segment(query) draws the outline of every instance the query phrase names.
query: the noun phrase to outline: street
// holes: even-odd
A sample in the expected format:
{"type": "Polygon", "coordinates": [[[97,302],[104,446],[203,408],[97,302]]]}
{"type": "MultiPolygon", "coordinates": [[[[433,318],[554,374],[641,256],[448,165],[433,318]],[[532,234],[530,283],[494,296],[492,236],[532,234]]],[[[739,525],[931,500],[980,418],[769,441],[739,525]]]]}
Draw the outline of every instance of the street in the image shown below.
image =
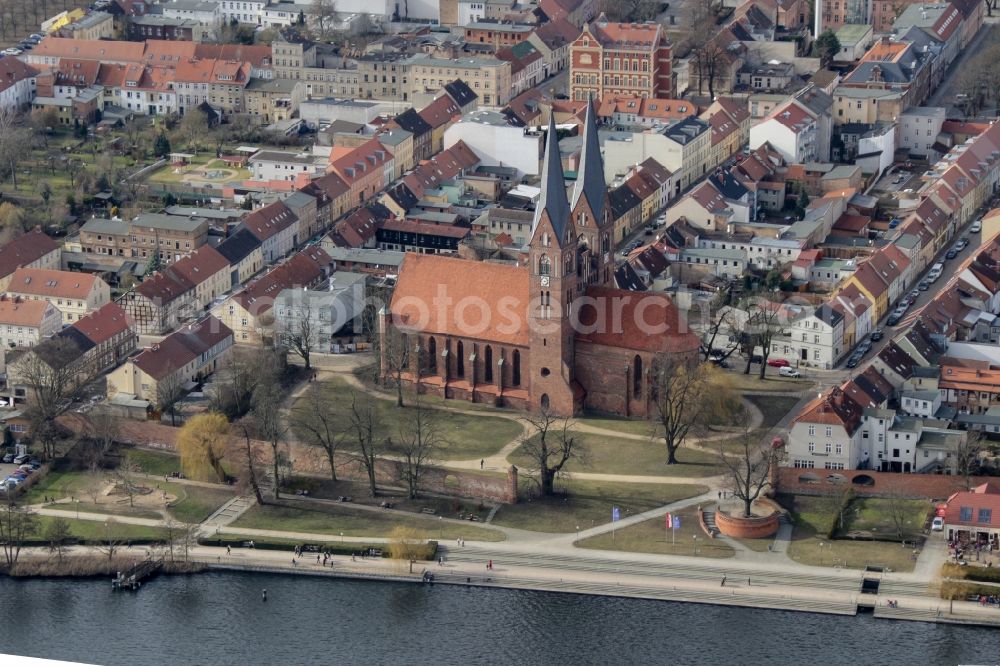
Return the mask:
{"type": "Polygon", "coordinates": [[[987,16],[983,26],[970,43],[952,63],[942,79],[941,83],[937,89],[926,101],[923,105],[929,107],[941,106],[942,99],[948,108],[948,118],[964,117],[964,113],[956,105],[955,95],[959,77],[962,67],[968,60],[976,55],[987,41],[987,36],[997,30],[997,24],[1000,20],[1000,12],[991,18],[987,16]]]}

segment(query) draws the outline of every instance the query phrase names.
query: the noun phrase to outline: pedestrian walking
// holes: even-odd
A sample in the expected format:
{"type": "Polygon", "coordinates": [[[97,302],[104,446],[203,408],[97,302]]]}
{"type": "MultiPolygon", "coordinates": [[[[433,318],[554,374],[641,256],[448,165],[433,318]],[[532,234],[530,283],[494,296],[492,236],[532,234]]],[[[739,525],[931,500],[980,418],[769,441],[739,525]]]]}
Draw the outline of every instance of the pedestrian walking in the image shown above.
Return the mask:
{"type": "Polygon", "coordinates": [[[481,459],[480,466],[481,470],[484,469],[484,459],[481,459]]]}
{"type": "Polygon", "coordinates": [[[724,574],[721,581],[720,587],[724,587],[727,579],[727,576],[724,574]]]}
{"type": "Polygon", "coordinates": [[[718,491],[717,494],[717,498],[720,499],[721,499],[722,495],[721,491],[718,491]]]}
{"type": "Polygon", "coordinates": [[[443,557],[439,557],[439,566],[443,566],[443,557]]]}
{"type": "Polygon", "coordinates": [[[295,556],[294,558],[293,556],[292,561],[293,566],[295,566],[297,564],[296,561],[295,556]]]}
{"type": "Polygon", "coordinates": [[[748,584],[748,587],[752,586],[751,585],[751,578],[749,575],[747,580],[748,584]]]}
{"type": "Polygon", "coordinates": [[[493,568],[493,562],[491,558],[488,562],[487,568],[488,570],[492,570],[493,568]]]}
{"type": "Polygon", "coordinates": [[[317,554],[316,559],[317,564],[321,563],[320,562],[320,556],[321,555],[317,554]]]}
{"type": "Polygon", "coordinates": [[[227,555],[230,555],[231,553],[231,548],[228,544],[227,546],[227,555]]]}

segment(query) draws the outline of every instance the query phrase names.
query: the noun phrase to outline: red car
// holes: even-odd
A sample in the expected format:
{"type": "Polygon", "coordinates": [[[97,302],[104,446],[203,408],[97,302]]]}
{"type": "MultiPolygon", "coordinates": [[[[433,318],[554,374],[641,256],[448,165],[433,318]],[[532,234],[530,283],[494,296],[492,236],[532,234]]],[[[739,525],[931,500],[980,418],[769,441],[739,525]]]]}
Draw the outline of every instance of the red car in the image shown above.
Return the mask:
{"type": "Polygon", "coordinates": [[[790,365],[789,361],[782,359],[770,359],[767,361],[767,365],[773,367],[789,367],[790,365]]]}

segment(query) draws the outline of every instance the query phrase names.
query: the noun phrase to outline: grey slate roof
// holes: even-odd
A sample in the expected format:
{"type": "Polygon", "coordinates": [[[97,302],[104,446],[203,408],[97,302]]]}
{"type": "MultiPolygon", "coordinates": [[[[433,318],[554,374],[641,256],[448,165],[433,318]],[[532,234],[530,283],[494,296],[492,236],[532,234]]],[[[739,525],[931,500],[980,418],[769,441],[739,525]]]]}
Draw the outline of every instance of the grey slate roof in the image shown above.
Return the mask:
{"type": "Polygon", "coordinates": [[[557,133],[554,121],[554,116],[550,116],[550,121],[546,138],[545,155],[542,173],[540,198],[536,206],[532,229],[533,233],[537,228],[543,212],[547,212],[551,223],[557,244],[561,247],[565,240],[565,232],[570,216],[569,204],[566,195],[565,180],[560,157],[557,133]]]}
{"type": "Polygon", "coordinates": [[[607,189],[606,185],[595,116],[592,99],[588,99],[584,130],[583,144],[581,153],[579,173],[575,183],[572,198],[572,208],[575,209],[581,197],[585,197],[594,212],[596,223],[600,224],[602,219],[605,199],[607,189]]]}

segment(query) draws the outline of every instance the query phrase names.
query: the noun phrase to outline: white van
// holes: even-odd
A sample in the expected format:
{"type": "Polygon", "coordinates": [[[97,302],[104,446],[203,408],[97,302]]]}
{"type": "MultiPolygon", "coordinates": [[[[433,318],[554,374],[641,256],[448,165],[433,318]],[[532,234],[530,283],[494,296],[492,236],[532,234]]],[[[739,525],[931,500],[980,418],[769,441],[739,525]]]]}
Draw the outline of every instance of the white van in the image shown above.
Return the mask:
{"type": "Polygon", "coordinates": [[[795,378],[801,377],[801,373],[797,370],[793,368],[785,366],[778,369],[779,376],[795,378]]]}
{"type": "Polygon", "coordinates": [[[980,233],[982,226],[982,220],[975,220],[970,227],[970,231],[973,233],[980,233]]]}

